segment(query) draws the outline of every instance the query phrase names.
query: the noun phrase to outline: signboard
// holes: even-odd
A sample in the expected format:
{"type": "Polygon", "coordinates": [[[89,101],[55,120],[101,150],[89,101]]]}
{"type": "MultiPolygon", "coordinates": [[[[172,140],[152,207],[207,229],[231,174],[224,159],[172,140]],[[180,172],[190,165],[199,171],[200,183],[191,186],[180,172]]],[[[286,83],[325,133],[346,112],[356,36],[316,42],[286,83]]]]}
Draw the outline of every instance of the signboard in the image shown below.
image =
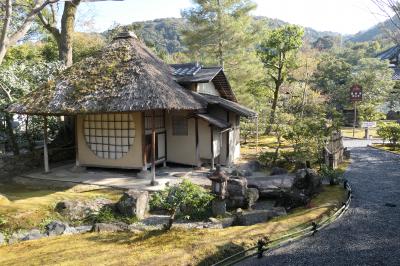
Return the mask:
{"type": "Polygon", "coordinates": [[[376,127],[377,125],[377,123],[375,122],[362,122],[361,127],[364,128],[369,128],[376,127]]]}
{"type": "Polygon", "coordinates": [[[350,89],[350,99],[352,102],[361,101],[362,101],[362,87],[360,85],[354,84],[350,89]]]}

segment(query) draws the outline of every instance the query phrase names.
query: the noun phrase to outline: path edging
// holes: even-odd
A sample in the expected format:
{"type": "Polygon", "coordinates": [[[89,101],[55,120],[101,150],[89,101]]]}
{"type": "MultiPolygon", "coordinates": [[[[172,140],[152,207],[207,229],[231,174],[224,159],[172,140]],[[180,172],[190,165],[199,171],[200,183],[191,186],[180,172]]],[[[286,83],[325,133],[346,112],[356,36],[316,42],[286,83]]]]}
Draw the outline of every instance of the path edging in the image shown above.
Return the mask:
{"type": "Polygon", "coordinates": [[[245,250],[228,257],[212,265],[214,266],[225,265],[233,265],[251,257],[257,256],[261,259],[263,253],[267,251],[272,251],[278,248],[282,247],[300,240],[311,235],[313,235],[320,230],[331,224],[340,218],[348,209],[350,205],[352,197],[352,190],[347,180],[344,181],[344,187],[347,192],[347,198],[345,203],[344,201],[342,207],[337,210],[334,214],[330,216],[319,224],[319,225],[312,221],[312,225],[306,228],[296,232],[284,236],[267,243],[260,244],[262,240],[258,241],[258,245],[245,250]],[[235,260],[233,259],[238,256],[242,254],[242,257],[235,260]],[[277,243],[268,247],[267,245],[275,242],[277,243]],[[248,255],[244,255],[249,252],[252,253],[248,255]]]}

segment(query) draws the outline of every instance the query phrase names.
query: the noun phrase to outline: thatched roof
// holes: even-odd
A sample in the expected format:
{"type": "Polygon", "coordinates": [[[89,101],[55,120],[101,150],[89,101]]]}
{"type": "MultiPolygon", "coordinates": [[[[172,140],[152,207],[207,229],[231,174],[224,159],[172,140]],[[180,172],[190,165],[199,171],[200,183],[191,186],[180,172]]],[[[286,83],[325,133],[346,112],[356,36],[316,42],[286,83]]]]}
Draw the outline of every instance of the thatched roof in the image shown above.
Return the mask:
{"type": "Polygon", "coordinates": [[[140,41],[132,33],[119,36],[110,44],[94,56],[85,59],[68,68],[55,79],[48,82],[33,92],[19,104],[14,104],[8,110],[14,113],[52,115],[70,115],[84,113],[141,111],[156,109],[171,110],[197,110],[205,108],[208,104],[194,93],[185,89],[173,80],[170,67],[157,57],[140,41]]]}

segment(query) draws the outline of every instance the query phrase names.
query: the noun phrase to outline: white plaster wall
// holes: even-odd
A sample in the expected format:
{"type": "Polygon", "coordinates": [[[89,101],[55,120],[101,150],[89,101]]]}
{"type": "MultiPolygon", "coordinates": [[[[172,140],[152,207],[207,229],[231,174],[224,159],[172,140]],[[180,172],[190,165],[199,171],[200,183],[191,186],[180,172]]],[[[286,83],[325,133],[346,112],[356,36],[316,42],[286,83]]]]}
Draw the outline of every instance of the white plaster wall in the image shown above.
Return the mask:
{"type": "Polygon", "coordinates": [[[167,161],[170,162],[189,165],[196,165],[195,130],[195,119],[191,117],[188,121],[188,136],[174,136],[172,129],[172,115],[184,115],[189,117],[190,113],[186,111],[171,111],[166,113],[166,119],[167,141],[167,161]]]}
{"type": "Polygon", "coordinates": [[[142,168],[142,114],[139,112],[133,112],[132,114],[135,125],[136,132],[135,133],[134,143],[130,148],[129,152],[120,159],[107,159],[101,158],[95,155],[90,149],[86,142],[84,135],[83,123],[84,119],[84,115],[77,115],[77,132],[78,158],[79,164],[83,166],[106,167],[115,168],[138,169],[142,168]]]}

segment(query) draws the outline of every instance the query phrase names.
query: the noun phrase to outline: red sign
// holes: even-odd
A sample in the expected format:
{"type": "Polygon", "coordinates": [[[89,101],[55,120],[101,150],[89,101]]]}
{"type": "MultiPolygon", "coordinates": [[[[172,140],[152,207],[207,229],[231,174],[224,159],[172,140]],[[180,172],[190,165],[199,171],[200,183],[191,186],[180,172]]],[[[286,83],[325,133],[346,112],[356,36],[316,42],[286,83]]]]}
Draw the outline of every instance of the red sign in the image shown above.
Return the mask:
{"type": "Polygon", "coordinates": [[[352,86],[350,90],[350,99],[352,102],[357,101],[362,101],[362,87],[359,85],[356,84],[352,86]]]}

